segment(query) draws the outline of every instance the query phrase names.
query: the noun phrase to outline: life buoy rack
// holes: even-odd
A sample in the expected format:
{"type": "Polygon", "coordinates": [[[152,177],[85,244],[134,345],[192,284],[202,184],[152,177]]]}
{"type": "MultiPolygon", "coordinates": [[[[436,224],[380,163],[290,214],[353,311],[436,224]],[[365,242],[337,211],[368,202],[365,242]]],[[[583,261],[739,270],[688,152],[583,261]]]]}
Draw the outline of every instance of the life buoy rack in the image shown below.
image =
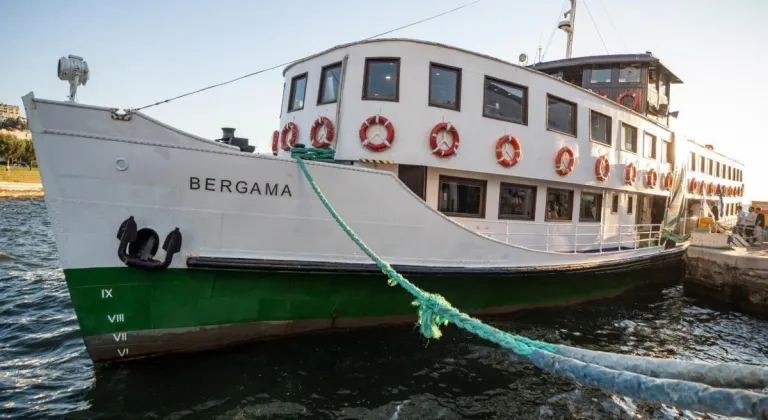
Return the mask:
{"type": "Polygon", "coordinates": [[[632,106],[628,108],[633,110],[637,110],[639,103],[639,99],[637,93],[632,91],[627,90],[619,94],[616,100],[617,104],[623,105],[622,102],[623,99],[628,96],[632,97],[633,103],[632,101],[632,106]]]}
{"type": "Polygon", "coordinates": [[[458,131],[455,126],[446,121],[435,125],[432,130],[429,137],[432,153],[441,157],[448,157],[454,155],[457,151],[459,146],[460,138],[458,131]],[[439,134],[444,131],[448,132],[451,136],[452,141],[450,146],[446,149],[442,149],[437,139],[439,134]]]}
{"type": "Polygon", "coordinates": [[[333,123],[326,117],[323,116],[316,119],[313,123],[310,130],[310,139],[314,148],[326,148],[330,147],[333,140],[335,131],[333,123]],[[321,127],[325,127],[325,135],[322,139],[318,139],[318,132],[321,127]]]}
{"type": "Polygon", "coordinates": [[[657,172],[653,169],[649,169],[646,173],[645,179],[647,187],[651,188],[655,188],[658,182],[658,176],[657,172]]]}
{"type": "Polygon", "coordinates": [[[496,143],[496,159],[499,164],[504,167],[510,167],[515,165],[522,159],[522,149],[518,139],[510,135],[506,135],[499,138],[496,143]],[[505,156],[504,151],[504,146],[509,143],[514,150],[513,156],[505,156]]]}
{"type": "Polygon", "coordinates": [[[281,148],[285,151],[290,151],[291,147],[295,145],[298,138],[298,126],[293,122],[288,122],[281,131],[281,148]]]}
{"type": "Polygon", "coordinates": [[[363,122],[359,131],[359,135],[362,145],[370,151],[380,152],[391,147],[395,137],[395,132],[393,124],[386,118],[380,115],[376,115],[370,117],[363,122]],[[372,143],[367,136],[368,128],[372,125],[376,125],[376,124],[385,126],[387,132],[386,137],[379,143],[372,143]]]}
{"type": "Polygon", "coordinates": [[[280,137],[280,132],[277,130],[275,130],[272,135],[272,141],[271,148],[273,156],[277,156],[279,147],[280,137]]]}
{"type": "Polygon", "coordinates": [[[633,185],[637,178],[637,169],[634,163],[629,163],[626,167],[624,171],[625,186],[626,185],[630,186],[633,185]]]}
{"type": "Polygon", "coordinates": [[[674,181],[673,176],[671,172],[667,172],[663,178],[663,181],[662,186],[664,190],[671,190],[674,181]]]}
{"type": "Polygon", "coordinates": [[[603,182],[609,178],[611,169],[608,159],[604,154],[596,159],[595,166],[595,175],[597,180],[603,182]]]}
{"type": "Polygon", "coordinates": [[[698,183],[696,179],[694,178],[689,181],[689,183],[688,188],[690,193],[695,193],[698,187],[698,183]]]}
{"type": "Polygon", "coordinates": [[[573,169],[575,165],[575,155],[572,149],[567,146],[562,146],[558,151],[555,157],[555,170],[559,175],[564,176],[569,174],[573,169]],[[567,156],[567,161],[563,165],[563,158],[567,156]]]}

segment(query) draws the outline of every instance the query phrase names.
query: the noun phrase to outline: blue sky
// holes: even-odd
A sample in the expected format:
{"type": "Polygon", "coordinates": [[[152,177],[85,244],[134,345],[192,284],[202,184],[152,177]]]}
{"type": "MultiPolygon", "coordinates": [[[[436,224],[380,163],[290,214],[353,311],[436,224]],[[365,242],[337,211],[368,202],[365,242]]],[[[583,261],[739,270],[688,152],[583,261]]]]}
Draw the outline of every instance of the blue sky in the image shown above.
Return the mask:
{"type": "MultiPolygon", "coordinates": [[[[22,105],[20,97],[32,90],[39,97],[65,100],[69,87],[56,77],[56,59],[71,53],[85,57],[91,69],[91,81],[79,90],[79,102],[122,108],[137,107],[284,62],[306,56],[335,45],[364,38],[470,2],[466,0],[389,0],[385,2],[341,0],[232,0],[206,1],[133,0],[126,2],[71,0],[11,0],[3,2],[0,23],[6,40],[0,73],[0,102],[22,105]]],[[[768,0],[579,0],[573,56],[606,53],[589,15],[589,9],[610,53],[653,52],[686,83],[672,88],[672,110],[680,110],[680,124],[688,135],[746,163],[747,198],[768,200],[768,182],[761,180],[768,154],[763,114],[768,96],[768,36],[765,25],[758,26],[768,15],[768,0]]],[[[484,0],[457,12],[386,36],[432,40],[515,61],[522,51],[534,58],[539,43],[546,47],[564,0],[484,0]]],[[[147,110],[147,114],[181,129],[208,138],[220,137],[222,125],[236,127],[238,136],[249,138],[259,151],[267,152],[272,131],[278,127],[282,87],[281,68],[232,84],[147,110]]],[[[557,30],[544,60],[564,58],[565,34],[557,30]]]]}

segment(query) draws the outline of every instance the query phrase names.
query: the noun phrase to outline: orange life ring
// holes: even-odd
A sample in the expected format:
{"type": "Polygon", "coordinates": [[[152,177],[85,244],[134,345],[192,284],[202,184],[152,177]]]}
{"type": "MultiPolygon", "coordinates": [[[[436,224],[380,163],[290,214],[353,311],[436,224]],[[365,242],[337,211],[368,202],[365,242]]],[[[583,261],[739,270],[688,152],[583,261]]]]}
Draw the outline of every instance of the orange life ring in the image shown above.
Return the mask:
{"type": "Polygon", "coordinates": [[[504,167],[510,167],[516,165],[522,157],[522,149],[518,140],[514,136],[506,135],[499,138],[496,143],[496,159],[499,164],[504,167]],[[510,157],[504,155],[504,147],[508,142],[514,150],[514,154],[510,157]]]}
{"type": "Polygon", "coordinates": [[[715,186],[713,183],[709,183],[707,186],[707,195],[711,196],[715,194],[715,186]]]}
{"type": "Polygon", "coordinates": [[[597,180],[602,182],[606,181],[609,177],[611,168],[608,159],[604,154],[596,159],[595,168],[595,175],[597,180]]]}
{"type": "Polygon", "coordinates": [[[705,192],[706,184],[707,183],[703,181],[699,183],[698,192],[698,194],[703,196],[705,192]]]}
{"type": "Polygon", "coordinates": [[[689,192],[691,193],[695,193],[698,187],[698,184],[695,178],[694,178],[689,181],[689,192]]]}
{"type": "Polygon", "coordinates": [[[634,163],[629,163],[626,167],[624,171],[625,185],[632,186],[636,180],[637,176],[637,171],[636,167],[634,163]]]}
{"type": "Polygon", "coordinates": [[[743,197],[744,190],[744,186],[743,185],[739,187],[739,196],[742,197],[743,197]]]}
{"type": "Polygon", "coordinates": [[[637,93],[632,91],[627,90],[619,94],[616,100],[618,104],[622,105],[622,101],[625,97],[630,96],[631,96],[633,100],[632,105],[629,109],[636,110],[637,110],[639,103],[639,99],[637,93]]]}
{"type": "Polygon", "coordinates": [[[380,115],[376,115],[370,117],[363,122],[359,131],[359,136],[363,146],[372,151],[377,152],[390,148],[395,138],[395,134],[394,127],[388,119],[380,115]],[[367,132],[369,127],[376,124],[384,126],[387,131],[386,138],[382,139],[382,143],[371,143],[367,136],[367,132]]]}
{"type": "Polygon", "coordinates": [[[272,145],[271,143],[272,154],[277,157],[278,152],[280,133],[280,132],[276,130],[273,132],[272,139],[272,145]]]}
{"type": "Polygon", "coordinates": [[[721,184],[717,184],[715,189],[715,193],[716,195],[720,195],[722,192],[723,191],[722,186],[721,184]]]}
{"type": "Polygon", "coordinates": [[[602,97],[606,98],[607,97],[607,93],[603,91],[598,91],[597,94],[602,97]]]}
{"type": "Polygon", "coordinates": [[[454,155],[458,150],[460,139],[459,134],[455,126],[454,126],[448,122],[442,122],[434,126],[430,134],[430,147],[433,154],[442,157],[446,157],[454,155]],[[451,135],[452,141],[450,146],[446,149],[442,149],[438,143],[437,138],[439,133],[444,131],[446,131],[451,135]]]}
{"type": "Polygon", "coordinates": [[[650,170],[646,171],[646,175],[645,179],[647,187],[651,188],[655,188],[657,184],[658,180],[658,176],[657,172],[653,169],[648,169],[650,170]]]}
{"type": "Polygon", "coordinates": [[[568,174],[573,170],[575,163],[575,155],[572,149],[568,146],[564,146],[560,148],[555,157],[555,170],[559,175],[564,176],[568,174]],[[567,156],[567,162],[563,165],[563,157],[567,156]]]}
{"type": "Polygon", "coordinates": [[[328,118],[323,116],[316,119],[313,123],[310,130],[310,139],[314,148],[326,148],[330,147],[332,142],[334,138],[334,126],[332,122],[328,118]],[[318,131],[321,126],[324,126],[326,129],[326,133],[324,138],[318,140],[318,131]]]}
{"type": "Polygon", "coordinates": [[[281,146],[284,151],[290,151],[291,147],[295,145],[298,137],[298,126],[292,122],[288,122],[283,128],[281,132],[281,146]],[[288,136],[290,132],[290,138],[288,136]]]}
{"type": "Polygon", "coordinates": [[[673,183],[674,180],[671,172],[667,172],[669,173],[666,173],[663,179],[663,189],[666,190],[671,190],[673,183]]]}

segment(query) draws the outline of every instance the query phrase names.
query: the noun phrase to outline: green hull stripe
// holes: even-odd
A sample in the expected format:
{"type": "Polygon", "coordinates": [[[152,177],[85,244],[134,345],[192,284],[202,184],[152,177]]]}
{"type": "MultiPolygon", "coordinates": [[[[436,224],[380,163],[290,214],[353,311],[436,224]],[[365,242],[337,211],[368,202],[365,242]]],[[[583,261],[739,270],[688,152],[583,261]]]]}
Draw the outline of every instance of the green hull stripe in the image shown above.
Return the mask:
{"type": "MultiPolygon", "coordinates": [[[[307,320],[400,316],[413,316],[412,297],[400,288],[389,287],[384,275],[336,274],[309,274],[177,269],[154,272],[128,268],[65,269],[68,287],[83,335],[90,336],[129,331],[206,326],[264,321],[307,320]]],[[[411,276],[411,280],[420,287],[441,294],[459,309],[466,312],[479,312],[495,308],[544,305],[614,294],[637,282],[659,277],[659,273],[640,270],[631,273],[534,275],[522,277],[489,276],[485,277],[411,276]]]]}

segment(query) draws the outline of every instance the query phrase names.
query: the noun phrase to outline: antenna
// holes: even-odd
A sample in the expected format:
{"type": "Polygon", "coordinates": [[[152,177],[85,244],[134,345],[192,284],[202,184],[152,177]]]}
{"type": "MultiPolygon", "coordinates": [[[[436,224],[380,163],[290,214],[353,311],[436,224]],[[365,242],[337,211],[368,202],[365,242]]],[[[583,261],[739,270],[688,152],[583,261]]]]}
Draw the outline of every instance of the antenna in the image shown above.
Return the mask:
{"type": "Polygon", "coordinates": [[[571,58],[572,53],[573,39],[573,35],[575,22],[575,18],[576,4],[577,0],[570,0],[570,9],[565,12],[563,17],[568,20],[564,20],[558,23],[558,28],[566,32],[567,36],[567,41],[566,58],[571,58]]]}
{"type": "Polygon", "coordinates": [[[69,82],[70,86],[70,93],[68,97],[71,102],[75,102],[78,85],[85,85],[89,79],[89,69],[87,63],[81,57],[70,54],[67,58],[63,57],[59,58],[57,73],[60,80],[69,82]]]}

